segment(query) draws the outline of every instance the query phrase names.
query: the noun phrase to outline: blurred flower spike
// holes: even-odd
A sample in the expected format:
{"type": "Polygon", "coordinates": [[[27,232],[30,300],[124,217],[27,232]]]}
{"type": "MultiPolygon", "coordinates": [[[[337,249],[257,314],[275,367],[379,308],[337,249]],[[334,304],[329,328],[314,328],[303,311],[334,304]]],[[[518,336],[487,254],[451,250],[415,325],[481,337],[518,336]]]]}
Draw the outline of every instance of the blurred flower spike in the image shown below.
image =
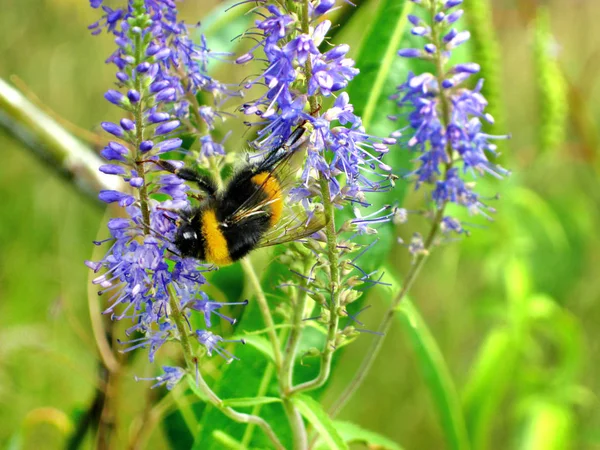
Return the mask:
{"type": "Polygon", "coordinates": [[[485,203],[474,187],[476,177],[488,174],[500,179],[510,173],[489,159],[489,155],[495,158],[497,147],[492,141],[509,137],[486,134],[482,129],[482,123],[494,124],[493,117],[485,112],[487,102],[481,93],[483,80],[479,80],[473,89],[467,87],[471,77],[480,71],[479,64],[468,62],[447,67],[452,51],[470,39],[469,31],[460,31],[453,27],[463,14],[463,10],[457,8],[463,0],[413,0],[427,19],[414,15],[408,16],[412,26],[411,33],[424,39],[423,48],[403,48],[397,53],[403,58],[420,58],[431,62],[435,71],[418,74],[409,73],[407,81],[398,87],[398,91],[392,98],[405,114],[391,118],[406,120],[408,125],[395,133],[396,137],[402,135],[402,144],[420,155],[416,159],[416,168],[408,175],[414,180],[416,188],[426,185],[431,186],[431,198],[434,204],[439,225],[443,232],[467,233],[458,219],[444,215],[447,205],[454,204],[465,207],[470,214],[480,214],[489,219],[494,209],[485,203]]]}
{"type": "MultiPolygon", "coordinates": [[[[103,149],[102,154],[109,163],[99,167],[102,172],[120,177],[131,187],[127,192],[102,191],[99,196],[105,203],[115,203],[124,208],[125,217],[110,219],[108,223],[109,238],[96,244],[111,245],[102,261],[85,263],[93,270],[100,273],[92,282],[102,287],[99,294],[109,294],[109,305],[105,312],[115,320],[128,319],[133,324],[126,330],[131,339],[122,343],[124,353],[139,348],[148,348],[150,362],[165,342],[182,339],[182,330],[189,326],[191,313],[204,314],[205,324],[210,327],[212,315],[234,321],[219,312],[224,303],[209,302],[201,288],[206,281],[203,275],[205,269],[196,260],[180,258],[172,244],[176,230],[176,217],[169,211],[189,208],[186,185],[174,175],[157,176],[154,161],[169,152],[181,151],[182,121],[193,124],[194,129],[211,129],[215,115],[209,106],[198,106],[195,95],[200,89],[212,93],[216,100],[230,94],[223,86],[205,73],[210,54],[204,41],[199,47],[190,40],[186,26],[178,21],[175,3],[170,0],[130,0],[126,8],[114,10],[102,5],[104,14],[101,20],[90,27],[96,35],[104,29],[115,36],[118,48],[107,60],[118,67],[116,89],[107,90],[105,99],[125,112],[119,123],[104,122],[101,127],[116,138],[103,149]],[[177,326],[174,319],[174,306],[182,316],[185,327],[177,326]],[[151,198],[152,194],[165,194],[170,198],[161,202],[151,198]]],[[[157,377],[155,386],[164,384],[170,389],[183,377],[184,369],[164,365],[165,374],[157,377]]],[[[102,1],[91,1],[92,7],[100,8],[102,1]]],[[[206,330],[189,330],[190,337],[206,330]]],[[[202,138],[203,148],[210,139],[208,135],[202,138]]],[[[220,152],[213,144],[211,154],[220,152]]],[[[181,167],[181,161],[171,161],[177,167],[181,167]]],[[[223,341],[215,336],[213,342],[223,341]]]]}

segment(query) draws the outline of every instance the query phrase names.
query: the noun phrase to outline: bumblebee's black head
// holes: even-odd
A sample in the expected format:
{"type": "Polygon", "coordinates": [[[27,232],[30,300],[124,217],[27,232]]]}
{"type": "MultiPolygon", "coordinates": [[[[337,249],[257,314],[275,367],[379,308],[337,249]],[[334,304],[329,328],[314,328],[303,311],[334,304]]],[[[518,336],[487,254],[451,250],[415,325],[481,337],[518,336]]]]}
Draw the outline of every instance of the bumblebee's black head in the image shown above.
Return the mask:
{"type": "Polygon", "coordinates": [[[205,260],[204,239],[199,228],[195,227],[189,222],[182,223],[177,231],[174,244],[180,252],[183,257],[192,257],[201,260],[205,260]]]}

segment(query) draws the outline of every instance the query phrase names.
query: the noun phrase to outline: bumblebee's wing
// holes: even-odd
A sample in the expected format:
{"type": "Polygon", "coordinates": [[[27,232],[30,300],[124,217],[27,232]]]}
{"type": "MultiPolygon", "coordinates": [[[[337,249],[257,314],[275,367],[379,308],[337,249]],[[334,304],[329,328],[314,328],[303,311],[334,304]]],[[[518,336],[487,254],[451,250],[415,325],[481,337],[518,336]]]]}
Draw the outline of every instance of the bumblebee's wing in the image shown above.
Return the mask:
{"type": "Polygon", "coordinates": [[[264,167],[259,166],[255,171],[254,176],[265,174],[257,188],[228,218],[227,222],[232,223],[236,223],[252,216],[268,214],[268,206],[283,202],[296,181],[296,176],[297,168],[292,162],[295,156],[294,152],[285,155],[271,167],[264,167]],[[264,196],[267,191],[270,195],[264,196]]]}
{"type": "Polygon", "coordinates": [[[255,215],[267,214],[267,206],[279,202],[283,202],[289,191],[296,181],[296,174],[300,166],[298,162],[302,159],[303,152],[299,150],[300,146],[292,148],[301,138],[305,131],[305,127],[298,127],[292,134],[285,144],[271,152],[262,162],[258,163],[254,169],[254,175],[266,174],[258,189],[243,202],[226,220],[230,223],[235,223],[255,215]],[[264,191],[274,192],[265,199],[264,191]]]}
{"type": "Polygon", "coordinates": [[[306,211],[302,210],[295,213],[286,215],[279,221],[277,225],[267,231],[263,236],[256,247],[266,247],[285,243],[299,240],[310,236],[322,229],[326,224],[326,220],[324,214],[319,212],[314,212],[309,216],[306,211]]]}

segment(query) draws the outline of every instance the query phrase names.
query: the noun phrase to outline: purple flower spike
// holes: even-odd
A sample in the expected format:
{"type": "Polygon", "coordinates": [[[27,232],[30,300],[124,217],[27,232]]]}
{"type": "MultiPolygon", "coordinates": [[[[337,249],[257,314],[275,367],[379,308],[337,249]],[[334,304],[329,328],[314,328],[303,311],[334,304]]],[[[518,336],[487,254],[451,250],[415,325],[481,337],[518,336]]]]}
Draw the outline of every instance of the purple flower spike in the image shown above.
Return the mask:
{"type": "Polygon", "coordinates": [[[170,81],[166,80],[160,80],[162,81],[158,81],[151,84],[149,90],[152,93],[157,93],[170,86],[170,81]]]}
{"type": "Polygon", "coordinates": [[[175,150],[181,147],[182,141],[182,140],[178,138],[174,138],[172,139],[168,139],[159,143],[155,145],[155,149],[158,153],[162,153],[170,151],[175,150]]]}
{"type": "Polygon", "coordinates": [[[99,171],[100,171],[106,174],[118,175],[122,175],[126,173],[126,171],[122,166],[111,164],[108,164],[100,166],[99,171]]]}
{"type": "MultiPolygon", "coordinates": [[[[200,36],[197,43],[191,39],[186,24],[177,17],[177,4],[172,0],[137,0],[123,3],[127,6],[115,9],[102,5],[102,19],[90,27],[94,35],[104,30],[114,38],[117,48],[107,61],[117,67],[118,89],[106,92],[106,99],[131,113],[118,124],[103,121],[102,128],[124,142],[110,142],[100,153],[112,164],[104,164],[99,168],[102,173],[116,175],[129,184],[127,193],[114,190],[102,190],[98,196],[104,203],[118,203],[127,217],[110,219],[108,223],[109,238],[94,243],[98,246],[108,242],[106,255],[99,262],[86,262],[87,266],[97,274],[93,281],[109,299],[105,313],[115,320],[128,320],[131,324],[124,333],[132,338],[125,342],[123,352],[144,348],[148,350],[148,358],[152,362],[165,342],[181,339],[173,319],[174,313],[169,304],[171,291],[180,303],[182,319],[192,324],[191,314],[219,315],[201,288],[206,282],[202,267],[196,259],[181,257],[173,243],[177,240],[178,226],[174,211],[189,211],[191,207],[188,195],[190,187],[175,175],[157,176],[160,165],[144,164],[149,173],[140,171],[139,164],[159,162],[162,153],[181,149],[182,139],[152,139],[150,135],[163,136],[176,131],[185,117],[186,125],[191,114],[189,96],[196,96],[201,90],[214,97],[211,106],[200,106],[198,112],[211,128],[222,116],[216,108],[225,98],[238,94],[208,75],[208,61],[217,55],[210,50],[204,37],[200,36]],[[201,312],[185,307],[200,298],[210,303],[201,312]],[[164,195],[151,198],[155,194],[165,194],[170,197],[164,201],[164,195]],[[142,118],[134,122],[131,117],[142,118]]],[[[152,387],[163,386],[172,389],[187,372],[179,367],[164,366],[162,375],[149,379],[155,381],[152,387]]],[[[231,361],[234,356],[219,347],[226,341],[205,330],[200,330],[201,344],[231,361]]],[[[184,164],[180,161],[169,161],[170,166],[181,169],[184,164]]],[[[101,7],[102,1],[91,0],[92,7],[101,7]]],[[[220,144],[214,144],[213,153],[218,152],[220,144]]],[[[208,139],[201,135],[203,149],[208,139]]],[[[289,26],[284,18],[278,25],[289,26]]]]}
{"type": "Polygon", "coordinates": [[[252,54],[248,53],[246,53],[237,58],[235,61],[236,64],[243,64],[248,62],[251,61],[254,57],[252,54]]]}
{"type": "Polygon", "coordinates": [[[315,12],[318,14],[323,14],[330,10],[335,4],[335,0],[320,0],[320,1],[316,8],[315,7],[315,12]]]}
{"type": "Polygon", "coordinates": [[[127,99],[121,92],[114,90],[108,90],[104,95],[105,99],[114,104],[121,107],[127,105],[128,103],[127,99]]]}
{"type": "Polygon", "coordinates": [[[446,20],[448,24],[452,24],[458,21],[462,16],[464,12],[463,10],[457,10],[448,15],[446,20]]]}
{"type": "Polygon", "coordinates": [[[149,62],[146,61],[141,63],[136,67],[136,72],[142,74],[142,73],[146,73],[150,68],[150,66],[151,66],[149,62]]]}
{"type": "Polygon", "coordinates": [[[157,102],[159,102],[174,101],[176,97],[176,90],[173,88],[167,88],[162,90],[157,94],[155,98],[157,102]]]}
{"type": "MultiPolygon", "coordinates": [[[[450,203],[465,207],[470,214],[479,214],[488,219],[494,210],[483,202],[481,197],[474,190],[473,178],[487,174],[500,178],[510,173],[490,160],[490,155],[496,155],[496,146],[493,141],[507,136],[493,136],[482,131],[482,122],[491,123],[485,109],[488,101],[481,95],[482,80],[478,82],[474,90],[464,88],[464,81],[480,71],[480,65],[471,62],[458,64],[447,71],[444,66],[451,57],[451,51],[469,39],[469,31],[459,31],[450,27],[464,14],[461,9],[446,15],[439,4],[433,4],[433,19],[431,24],[432,32],[425,47],[440,74],[424,73],[416,75],[410,73],[405,83],[398,87],[398,93],[391,97],[402,111],[393,118],[407,117],[408,126],[392,134],[401,139],[401,143],[416,153],[415,162],[417,167],[407,175],[415,182],[415,187],[430,186],[431,197],[438,212],[450,203]],[[440,87],[436,81],[443,77],[440,87]],[[446,51],[436,51],[441,48],[446,51]]],[[[460,221],[445,215],[440,225],[442,232],[467,233],[460,221]]],[[[415,235],[408,246],[411,253],[418,255],[427,250],[420,235],[415,235]]],[[[448,0],[442,5],[445,10],[461,5],[462,0],[448,0]]],[[[408,49],[404,52],[411,52],[415,49],[408,49]]]]}
{"type": "Polygon", "coordinates": [[[153,55],[153,57],[154,61],[158,61],[167,59],[171,54],[171,50],[167,47],[163,47],[153,55]]]}
{"type": "Polygon", "coordinates": [[[416,26],[420,25],[422,21],[421,20],[419,17],[411,14],[409,14],[408,17],[408,19],[412,25],[416,26]]]}
{"type": "Polygon", "coordinates": [[[466,31],[462,31],[457,34],[449,41],[447,47],[451,49],[455,48],[461,45],[470,39],[470,32],[466,31]]]}
{"type": "Polygon", "coordinates": [[[135,198],[133,196],[116,191],[112,190],[102,190],[99,194],[99,199],[107,203],[118,202],[122,206],[129,206],[135,202],[135,198]]]}
{"type": "Polygon", "coordinates": [[[446,44],[447,43],[451,41],[455,38],[458,33],[459,32],[455,29],[453,28],[444,36],[443,40],[446,44]]]}
{"type": "Polygon", "coordinates": [[[422,56],[422,54],[421,50],[413,48],[408,48],[406,49],[402,49],[398,51],[398,56],[409,58],[418,57],[422,56]]]}
{"type": "Polygon", "coordinates": [[[135,129],[135,122],[132,121],[132,120],[125,118],[124,118],[120,120],[120,124],[122,128],[126,131],[131,131],[135,129]]]}
{"type": "Polygon", "coordinates": [[[166,121],[170,119],[170,114],[166,113],[159,112],[155,112],[150,115],[147,120],[150,124],[158,123],[166,121]]]}
{"type": "Polygon", "coordinates": [[[139,148],[142,152],[146,152],[150,151],[153,147],[154,145],[153,141],[149,140],[145,140],[147,141],[143,141],[140,145],[139,148]]]}
{"type": "Polygon", "coordinates": [[[420,26],[416,26],[418,27],[413,27],[411,30],[411,34],[415,35],[416,36],[423,36],[427,34],[428,34],[428,30],[426,27],[420,26]]]}
{"type": "Polygon", "coordinates": [[[164,373],[161,375],[154,378],[147,378],[135,377],[135,381],[156,381],[156,383],[150,387],[153,389],[163,385],[165,385],[168,391],[172,390],[180,381],[186,373],[184,369],[177,367],[163,366],[162,368],[164,373]]]}
{"type": "Polygon", "coordinates": [[[479,72],[480,70],[480,65],[475,63],[465,63],[463,64],[459,64],[454,67],[454,71],[457,73],[465,73],[474,74],[479,72]]]}
{"type": "Polygon", "coordinates": [[[463,0],[449,0],[444,4],[444,8],[447,9],[449,9],[459,5],[463,3],[463,0]]]}
{"type": "Polygon", "coordinates": [[[159,136],[162,135],[167,134],[173,131],[177,128],[178,128],[180,124],[180,120],[173,120],[162,124],[157,127],[155,131],[155,135],[159,136]]]}
{"type": "Polygon", "coordinates": [[[137,103],[140,99],[141,97],[139,92],[133,89],[132,89],[128,91],[127,96],[129,100],[133,103],[137,103]]]}
{"type": "Polygon", "coordinates": [[[124,83],[128,81],[129,80],[129,76],[126,74],[122,72],[117,72],[116,75],[117,79],[121,82],[124,83]]]}
{"type": "Polygon", "coordinates": [[[161,46],[155,43],[151,43],[147,48],[146,52],[145,52],[147,56],[152,56],[156,54],[161,48],[161,46]]]}
{"type": "Polygon", "coordinates": [[[437,50],[436,46],[433,44],[429,43],[424,46],[425,51],[430,54],[434,54],[437,50]]]}
{"type": "Polygon", "coordinates": [[[143,178],[139,177],[133,177],[129,180],[129,184],[133,187],[135,188],[139,188],[143,186],[144,182],[143,178]]]}
{"type": "Polygon", "coordinates": [[[122,137],[123,135],[123,129],[117,125],[111,122],[101,122],[101,127],[107,132],[117,137],[122,137]]]}

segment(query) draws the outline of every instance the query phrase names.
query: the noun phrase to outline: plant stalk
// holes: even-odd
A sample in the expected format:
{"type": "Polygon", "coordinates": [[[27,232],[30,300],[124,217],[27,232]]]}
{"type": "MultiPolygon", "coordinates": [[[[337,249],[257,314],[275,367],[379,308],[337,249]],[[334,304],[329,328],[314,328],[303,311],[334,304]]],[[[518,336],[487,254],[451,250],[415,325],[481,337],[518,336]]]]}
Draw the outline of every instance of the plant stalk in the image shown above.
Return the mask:
{"type": "MultiPolygon", "coordinates": [[[[373,341],[353,379],[329,410],[331,416],[335,417],[343,408],[358,389],[366,377],[383,345],[384,339],[391,326],[394,314],[401,302],[407,295],[418,276],[430,253],[442,222],[447,202],[438,206],[430,229],[424,243],[424,251],[417,256],[407,274],[402,288],[388,307],[380,324],[377,331],[384,336],[373,341]]],[[[438,28],[434,25],[432,29],[432,41],[438,50],[433,57],[436,70],[436,76],[439,88],[440,107],[442,114],[441,119],[442,125],[446,130],[451,118],[451,104],[442,86],[445,73],[444,68],[444,57],[440,49],[443,48],[438,28]]],[[[452,168],[452,146],[447,138],[446,143],[446,152],[448,156],[448,161],[445,165],[445,174],[452,168]]],[[[429,6],[432,24],[435,24],[436,2],[431,2],[429,6]]]]}
{"type": "Polygon", "coordinates": [[[182,349],[187,368],[190,373],[196,373],[197,384],[199,389],[205,396],[209,403],[216,407],[226,416],[239,423],[254,424],[262,429],[277,450],[285,450],[285,449],[269,424],[261,417],[250,414],[241,413],[230,407],[224,405],[222,401],[218,396],[208,385],[197,368],[198,360],[194,357],[185,324],[185,320],[179,307],[176,293],[173,285],[168,285],[169,298],[170,316],[173,320],[178,330],[182,349]]]}

